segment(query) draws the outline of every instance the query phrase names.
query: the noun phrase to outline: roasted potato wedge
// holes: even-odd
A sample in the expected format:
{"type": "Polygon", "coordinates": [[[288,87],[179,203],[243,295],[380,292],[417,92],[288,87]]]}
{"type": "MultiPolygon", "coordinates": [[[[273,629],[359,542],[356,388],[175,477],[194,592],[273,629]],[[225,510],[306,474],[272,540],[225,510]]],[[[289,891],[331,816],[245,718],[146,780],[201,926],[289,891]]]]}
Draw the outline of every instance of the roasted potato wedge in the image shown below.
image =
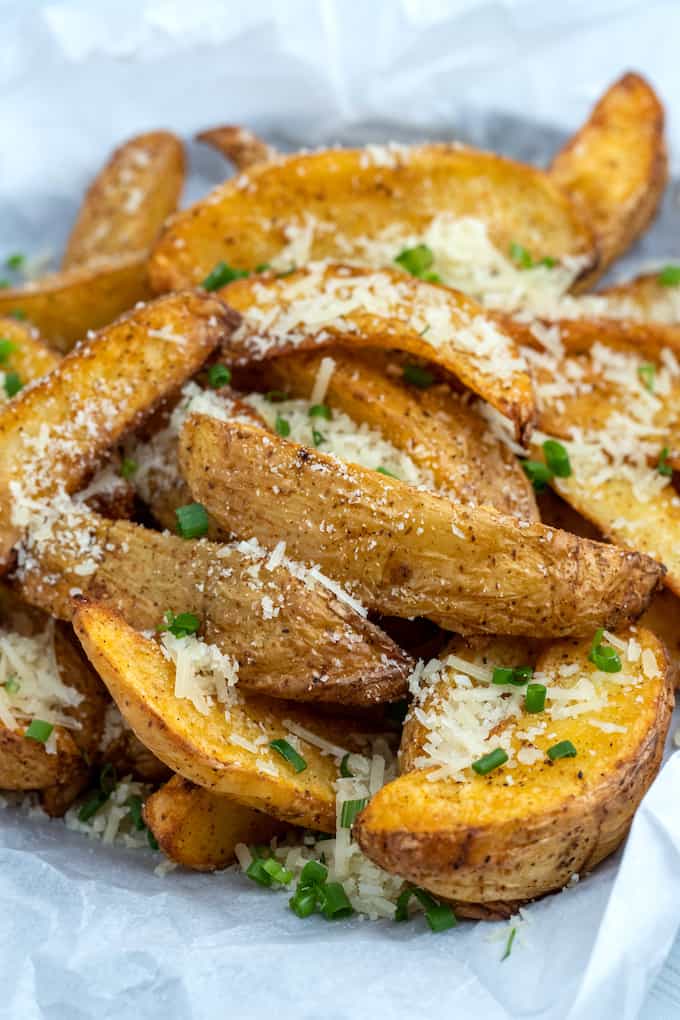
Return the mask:
{"type": "Polygon", "coordinates": [[[602,624],[614,626],[638,616],[645,608],[664,571],[650,559],[504,516],[487,507],[469,508],[365,468],[347,464],[240,423],[222,422],[200,415],[189,416],[180,438],[180,466],[193,494],[222,528],[273,546],[282,539],[293,557],[316,564],[350,588],[363,602],[388,616],[426,616],[445,628],[462,633],[530,633],[540,636],[586,634],[602,624]]]}
{"type": "Polygon", "coordinates": [[[109,763],[114,767],[118,776],[132,775],[135,780],[155,785],[165,782],[171,778],[171,770],[158,759],[141,742],[130,728],[113,702],[109,702],[106,709],[103,733],[100,741],[96,760],[101,765],[109,763]]]}
{"type": "Polygon", "coordinates": [[[23,598],[61,618],[71,619],[74,590],[113,606],[134,626],[152,631],[163,625],[165,612],[195,612],[201,621],[201,635],[239,663],[239,688],[295,700],[326,701],[338,704],[368,705],[403,698],[412,661],[383,633],[312,576],[295,576],[285,563],[278,565],[266,555],[203,541],[197,543],[167,534],[160,534],[123,521],[109,522],[90,513],[78,519],[75,539],[68,523],[54,528],[49,541],[28,546],[26,564],[20,569],[18,582],[23,598]]]}
{"type": "Polygon", "coordinates": [[[335,832],[336,821],[334,781],[340,773],[335,759],[307,739],[299,739],[300,751],[308,767],[298,773],[268,746],[273,739],[290,739],[292,730],[308,731],[313,741],[317,737],[330,742],[341,756],[357,725],[337,717],[317,717],[297,706],[267,698],[245,698],[230,708],[228,719],[218,706],[203,716],[189,699],[174,696],[175,668],[164,656],[156,643],[133,630],[116,612],[99,604],[81,605],[73,623],[86,652],[132,729],[151,751],[180,775],[216,794],[222,794],[247,807],[251,807],[288,822],[328,832],[335,832]]]}
{"type": "Polygon", "coordinates": [[[587,265],[596,263],[595,247],[588,225],[562,190],[543,172],[492,154],[457,145],[370,147],[362,150],[331,150],[295,155],[250,168],[246,174],[227,181],[194,206],[172,218],[155,246],[150,263],[150,279],[157,292],[200,283],[220,260],[246,271],[268,263],[285,270],[318,259],[351,260],[362,256],[365,238],[395,237],[394,258],[400,250],[399,237],[420,235],[435,215],[445,212],[455,217],[475,217],[483,222],[499,251],[507,252],[512,241],[522,245],[537,257],[581,255],[587,265]]]}
{"type": "Polygon", "coordinates": [[[0,404],[8,396],[4,383],[8,373],[16,373],[22,386],[46,374],[58,364],[59,357],[42,342],[36,329],[27,324],[11,318],[0,318],[0,392],[0,404]]]}
{"type": "Polygon", "coordinates": [[[394,270],[366,270],[340,265],[310,267],[282,277],[268,276],[237,280],[223,288],[219,295],[243,316],[243,324],[224,346],[225,355],[236,363],[269,358],[297,349],[332,344],[400,350],[431,361],[451,373],[513,421],[519,438],[530,433],[535,414],[534,396],[527,368],[515,345],[477,303],[457,291],[409,277],[394,270]]]}
{"type": "Polygon", "coordinates": [[[648,82],[638,74],[627,73],[611,86],[594,107],[587,122],[566,144],[555,157],[550,168],[550,177],[582,207],[594,230],[600,253],[598,274],[602,272],[636,240],[649,224],[655,215],[668,179],[668,161],[664,133],[664,111],[661,102],[648,82]]]}
{"type": "Polygon", "coordinates": [[[20,536],[30,514],[25,501],[44,499],[61,491],[73,492],[82,484],[104,451],[200,367],[233,321],[219,299],[196,293],[172,295],[135,310],[81,345],[43,380],[21,392],[0,410],[0,568],[9,566],[11,549],[20,536]]]}
{"type": "Polygon", "coordinates": [[[624,315],[628,313],[632,318],[636,314],[646,323],[680,325],[680,285],[669,282],[675,278],[673,274],[666,276],[662,270],[652,273],[647,273],[598,291],[596,296],[604,299],[612,310],[624,315]]]}
{"type": "Polygon", "coordinates": [[[66,247],[62,268],[68,269],[105,257],[117,256],[147,249],[156,238],[166,218],[176,210],[183,186],[185,170],[184,148],[179,138],[169,132],[157,131],[133,137],[116,149],[107,163],[93,181],[86,193],[66,247]]]}
{"type": "Polygon", "coordinates": [[[0,290],[0,317],[16,313],[29,320],[53,348],[64,353],[70,351],[77,341],[84,339],[90,331],[101,328],[141,301],[147,300],[151,295],[146,276],[147,255],[143,252],[126,252],[45,276],[38,281],[19,287],[0,290]]]}
{"type": "Polygon", "coordinates": [[[230,161],[238,172],[244,171],[257,164],[272,160],[276,155],[276,151],[265,142],[246,128],[236,125],[225,125],[200,132],[196,136],[196,140],[210,146],[230,161]]]}
{"type": "MultiPolygon", "coordinates": [[[[514,754],[509,763],[482,776],[462,765],[457,777],[438,775],[437,734],[447,745],[446,719],[455,720],[457,699],[466,697],[445,679],[435,680],[424,705],[426,724],[414,715],[405,728],[402,744],[404,775],[381,789],[355,821],[354,834],[365,854],[381,866],[455,903],[461,916],[510,916],[520,903],[563,887],[575,873],[583,875],[616,849],[625,836],[637,806],[658,770],[674,701],[663,646],[650,632],[639,629],[619,635],[619,648],[637,647],[637,661],[623,661],[624,672],[601,674],[589,660],[591,642],[566,641],[552,645],[540,654],[535,668],[548,688],[547,711],[531,715],[521,708],[523,693],[491,696],[518,700],[518,715],[508,713],[487,735],[488,750],[502,745],[514,754]],[[546,752],[563,741],[571,741],[577,756],[552,760],[546,752]],[[579,683],[587,686],[583,694],[576,693],[579,683]]],[[[452,762],[471,762],[470,745],[458,744],[452,762]]]]}
{"type": "Polygon", "coordinates": [[[273,837],[285,833],[287,826],[267,815],[193,784],[179,775],[175,775],[145,801],[143,811],[144,819],[163,852],[169,859],[186,868],[201,871],[213,871],[227,867],[235,861],[234,847],[238,844],[268,844],[273,837]]]}

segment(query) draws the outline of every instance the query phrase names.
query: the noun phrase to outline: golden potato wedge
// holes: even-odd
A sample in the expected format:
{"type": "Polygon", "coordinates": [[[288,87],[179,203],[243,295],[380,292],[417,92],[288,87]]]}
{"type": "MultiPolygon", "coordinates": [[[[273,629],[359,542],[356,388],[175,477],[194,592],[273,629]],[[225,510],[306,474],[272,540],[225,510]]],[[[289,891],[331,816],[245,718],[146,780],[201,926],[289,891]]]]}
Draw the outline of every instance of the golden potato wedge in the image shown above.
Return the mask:
{"type": "MultiPolygon", "coordinates": [[[[515,700],[517,714],[496,705],[501,720],[490,730],[486,720],[479,731],[467,728],[470,744],[448,735],[467,700],[463,690],[444,679],[434,679],[420,719],[414,716],[405,728],[402,747],[408,750],[407,768],[418,766],[382,788],[356,820],[353,832],[364,853],[385,869],[454,902],[461,914],[509,916],[518,904],[563,887],[574,874],[584,874],[616,849],[626,835],[635,810],[659,768],[673,703],[664,649],[652,633],[639,629],[619,635],[617,647],[623,663],[623,672],[602,674],[588,659],[592,641],[566,641],[549,646],[539,657],[535,667],[548,691],[545,712],[530,715],[523,708],[524,691],[515,688],[515,693],[489,693],[489,699],[515,700]],[[490,751],[503,746],[512,756],[509,763],[480,776],[468,767],[482,745],[490,751]],[[563,741],[571,741],[577,756],[552,760],[547,752],[563,741]],[[637,648],[637,661],[626,661],[631,649],[637,648]]],[[[496,686],[473,680],[474,692],[496,686]]]]}
{"type": "Polygon", "coordinates": [[[147,254],[143,252],[127,252],[119,255],[100,259],[66,270],[48,275],[35,282],[19,287],[0,290],[0,317],[15,313],[30,321],[53,348],[64,353],[70,351],[76,342],[86,337],[89,331],[101,328],[141,301],[147,300],[151,295],[146,275],[147,254]]]}
{"type": "Polygon", "coordinates": [[[519,438],[530,433],[535,414],[533,391],[527,367],[514,344],[479,305],[459,292],[414,278],[390,269],[375,271],[340,265],[311,266],[283,277],[267,276],[236,280],[220,290],[220,297],[244,316],[242,325],[224,346],[225,357],[236,363],[266,359],[298,349],[332,344],[400,350],[431,361],[451,373],[513,421],[519,438]]]}
{"type": "Polygon", "coordinates": [[[166,218],[176,210],[183,186],[185,171],[184,147],[179,138],[164,130],[135,136],[119,146],[88,188],[67,244],[62,264],[64,270],[105,257],[117,256],[147,249],[156,238],[166,218]]]}
{"type": "Polygon", "coordinates": [[[234,847],[238,844],[268,844],[273,837],[285,833],[287,826],[273,818],[194,784],[177,774],[144,801],[143,817],[166,857],[183,867],[200,871],[213,871],[227,867],[235,861],[234,847]]]}
{"type": "MultiPolygon", "coordinates": [[[[490,434],[487,423],[468,401],[445,384],[419,389],[389,374],[390,364],[380,364],[372,357],[335,348],[331,353],[334,365],[324,400],[331,408],[343,411],[354,421],[377,430],[396,447],[406,453],[417,466],[431,473],[437,488],[454,499],[471,504],[486,504],[525,520],[539,520],[533,490],[516,459],[505,446],[490,434]]],[[[278,390],[299,398],[310,398],[323,356],[310,353],[269,360],[259,369],[260,385],[267,390],[278,390]]]]}
{"type": "Polygon", "coordinates": [[[662,104],[650,84],[638,74],[628,72],[612,85],[597,103],[584,126],[566,144],[554,158],[549,171],[550,177],[580,204],[593,227],[600,252],[598,276],[639,237],[655,215],[668,179],[668,162],[664,131],[664,112],[662,104]]]}
{"type": "Polygon", "coordinates": [[[236,125],[225,125],[200,132],[196,136],[196,140],[210,146],[230,161],[238,172],[244,171],[257,164],[269,161],[276,156],[276,151],[260,138],[246,128],[236,125]]]}
{"type": "Polygon", "coordinates": [[[4,383],[8,373],[16,373],[22,387],[52,370],[58,363],[59,357],[42,342],[36,329],[27,324],[11,318],[0,318],[0,404],[9,397],[4,383]]]}
{"type": "Polygon", "coordinates": [[[61,491],[73,492],[82,484],[104,451],[200,367],[233,320],[219,300],[197,292],[173,295],[138,308],[78,347],[46,378],[19,393],[12,401],[0,408],[0,571],[8,566],[12,548],[28,521],[31,509],[27,502],[53,497],[61,491]]]}
{"type": "Polygon", "coordinates": [[[268,746],[275,739],[291,739],[292,730],[308,731],[311,740],[329,741],[339,754],[358,738],[351,736],[357,725],[337,717],[318,717],[300,707],[272,699],[249,697],[230,707],[229,718],[216,706],[205,715],[197,711],[190,700],[174,696],[175,671],[156,643],[135,631],[113,610],[93,603],[79,607],[73,624],[87,654],[136,734],[155,755],[185,778],[210,791],[293,824],[335,833],[336,821],[334,782],[340,773],[336,760],[309,739],[299,739],[300,752],[308,767],[298,773],[268,746]]]}
{"type": "Polygon", "coordinates": [[[364,618],[314,576],[306,576],[293,566],[269,564],[269,554],[253,552],[252,547],[222,546],[205,541],[195,542],[155,532],[124,521],[110,522],[89,513],[79,519],[75,541],[68,522],[56,525],[48,541],[29,546],[18,580],[22,597],[59,617],[71,619],[74,591],[114,606],[132,625],[152,631],[163,625],[165,612],[192,612],[200,617],[202,637],[239,663],[239,688],[296,700],[366,705],[403,698],[412,661],[377,627],[364,618]]]}
{"type": "Polygon", "coordinates": [[[365,149],[339,149],[294,155],[249,168],[248,172],[224,183],[196,205],[172,218],[155,246],[150,263],[150,279],[157,292],[200,283],[221,260],[244,271],[275,262],[283,270],[319,259],[350,260],[363,252],[365,238],[421,234],[436,215],[445,212],[454,217],[476,217],[486,225],[492,242],[504,253],[514,241],[538,257],[580,255],[588,265],[596,261],[595,246],[587,224],[560,187],[541,171],[491,154],[458,145],[435,144],[418,146],[370,146],[365,149]]]}
{"type": "Polygon", "coordinates": [[[680,325],[680,285],[670,282],[676,277],[672,273],[667,276],[662,269],[656,272],[644,274],[598,291],[596,297],[603,297],[611,309],[624,315],[636,314],[646,323],[680,325]]]}
{"type": "Polygon", "coordinates": [[[447,629],[462,633],[501,633],[558,636],[570,633],[585,634],[597,627],[636,618],[646,606],[664,571],[648,559],[503,515],[487,507],[468,508],[360,466],[346,464],[253,427],[192,414],[186,421],[180,439],[180,466],[195,498],[204,504],[220,526],[242,535],[254,536],[266,547],[285,540],[289,553],[303,561],[316,563],[369,606],[389,616],[425,616],[447,629]]]}

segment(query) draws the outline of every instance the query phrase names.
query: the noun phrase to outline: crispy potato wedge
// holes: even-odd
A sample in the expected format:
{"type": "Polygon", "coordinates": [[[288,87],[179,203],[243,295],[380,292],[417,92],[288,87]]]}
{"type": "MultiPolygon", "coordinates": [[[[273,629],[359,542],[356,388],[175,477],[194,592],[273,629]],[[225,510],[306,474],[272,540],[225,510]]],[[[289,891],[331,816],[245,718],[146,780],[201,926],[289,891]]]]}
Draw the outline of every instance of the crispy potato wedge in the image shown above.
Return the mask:
{"type": "Polygon", "coordinates": [[[11,550],[23,529],[12,521],[13,510],[19,519],[23,514],[12,492],[12,483],[21,485],[21,496],[33,500],[55,495],[61,489],[72,493],[82,484],[103,452],[199,368],[233,321],[219,300],[199,293],[183,293],[158,300],[132,312],[80,346],[43,380],[24,390],[0,410],[0,568],[9,566],[11,550]]]}
{"type": "Polygon", "coordinates": [[[273,818],[194,784],[176,774],[145,801],[143,811],[144,819],[163,852],[169,859],[186,868],[201,871],[212,871],[228,867],[235,859],[234,848],[239,844],[268,844],[273,837],[285,833],[287,826],[273,818]]]}
{"type": "Polygon", "coordinates": [[[332,150],[290,156],[250,168],[246,174],[227,181],[194,206],[176,215],[164,230],[152,253],[149,276],[157,292],[200,283],[220,260],[247,271],[274,262],[282,269],[320,259],[350,260],[362,254],[364,239],[421,233],[438,213],[477,218],[485,223],[492,241],[505,253],[514,240],[538,257],[580,255],[593,265],[597,258],[590,228],[560,187],[541,171],[494,155],[458,145],[435,144],[422,146],[332,150]]]}
{"type": "Polygon", "coordinates": [[[143,252],[126,253],[101,259],[45,276],[38,281],[20,287],[0,290],[0,316],[7,316],[16,311],[36,326],[47,342],[57,350],[66,353],[80,340],[86,337],[89,331],[101,328],[141,301],[147,300],[151,295],[146,275],[147,254],[143,252]]]}
{"type": "Polygon", "coordinates": [[[593,227],[600,252],[598,276],[639,237],[655,215],[668,179],[668,161],[664,133],[664,111],[661,102],[648,82],[638,74],[627,73],[611,86],[598,102],[584,126],[566,144],[555,157],[550,168],[550,177],[581,205],[593,227]]]}
{"type": "MultiPolygon", "coordinates": [[[[0,318],[0,342],[9,341],[13,348],[4,357],[0,358],[0,376],[14,371],[18,376],[22,386],[50,372],[59,363],[59,356],[42,342],[36,329],[23,322],[10,318],[0,318]]],[[[6,392],[2,384],[4,380],[0,379],[0,404],[6,396],[6,392]]]]}
{"type": "Polygon", "coordinates": [[[540,636],[589,633],[597,626],[612,625],[637,617],[647,605],[663,571],[649,559],[501,515],[487,507],[467,508],[357,465],[346,464],[253,427],[191,414],[180,437],[180,466],[195,498],[204,504],[220,526],[242,535],[255,536],[267,547],[285,540],[289,553],[303,561],[317,563],[336,580],[350,585],[354,594],[371,607],[389,616],[426,616],[447,629],[463,633],[530,633],[540,636]]]}
{"type": "MultiPolygon", "coordinates": [[[[334,365],[324,400],[333,409],[340,409],[356,422],[376,429],[399,449],[407,453],[416,466],[430,471],[439,490],[464,503],[490,505],[501,511],[532,521],[539,519],[532,487],[514,456],[490,434],[487,423],[465,397],[444,384],[420,390],[389,374],[390,365],[376,363],[376,358],[335,348],[332,353],[334,365]]],[[[321,362],[322,355],[310,353],[269,360],[259,369],[261,386],[268,390],[279,390],[293,397],[310,398],[321,362]]]]}
{"type": "Polygon", "coordinates": [[[19,587],[25,600],[67,620],[72,617],[74,590],[115,607],[132,625],[153,631],[163,624],[165,612],[195,612],[201,621],[201,635],[239,663],[239,688],[293,700],[324,701],[340,704],[368,705],[403,698],[412,662],[378,627],[366,620],[319,583],[294,576],[285,565],[267,567],[269,555],[251,555],[234,546],[221,546],[206,541],[194,542],[155,532],[124,521],[109,522],[92,513],[78,520],[75,541],[69,533],[69,523],[54,528],[50,542],[29,546],[26,563],[19,573],[19,587]]]}
{"type": "Polygon", "coordinates": [[[176,210],[183,186],[185,171],[184,147],[179,138],[164,130],[135,136],[116,149],[107,163],[88,188],[67,244],[62,264],[64,270],[99,259],[147,249],[156,238],[166,218],[176,210]]]}
{"type": "Polygon", "coordinates": [[[215,794],[224,794],[239,803],[291,823],[335,833],[336,821],[334,782],[340,773],[336,761],[307,740],[300,739],[300,751],[308,766],[299,774],[267,745],[273,740],[290,737],[290,726],[303,728],[344,750],[356,725],[338,717],[317,717],[297,706],[267,698],[245,698],[229,709],[229,718],[216,706],[205,715],[197,711],[191,700],[174,697],[175,670],[155,642],[139,634],[111,609],[93,603],[79,607],[73,622],[86,653],[106,684],[125,718],[143,743],[176,772],[215,794]],[[256,753],[246,747],[265,736],[256,753]]]}
{"type": "Polygon", "coordinates": [[[680,325],[680,285],[661,282],[664,278],[662,271],[652,273],[642,274],[630,280],[599,290],[596,296],[604,298],[613,309],[624,314],[629,311],[637,313],[645,323],[654,323],[672,325],[680,325]]]}
{"type": "Polygon", "coordinates": [[[196,136],[196,140],[210,146],[230,161],[238,172],[244,171],[257,164],[269,161],[277,155],[276,151],[260,138],[244,127],[236,125],[225,125],[200,132],[196,136]]]}
{"type": "MultiPolygon", "coordinates": [[[[481,776],[465,767],[458,782],[453,776],[433,779],[434,765],[409,771],[380,790],[356,820],[353,832],[363,851],[380,866],[454,902],[462,916],[510,916],[518,904],[563,887],[574,874],[584,874],[616,849],[626,834],[636,808],[659,768],[674,699],[663,648],[652,633],[639,629],[619,636],[634,637],[643,655],[636,663],[624,662],[625,674],[600,674],[588,659],[592,641],[566,641],[549,646],[539,657],[535,668],[547,677],[548,691],[569,688],[584,679],[595,685],[596,707],[570,717],[555,717],[548,696],[547,712],[508,718],[494,729],[489,748],[510,728],[515,767],[503,766],[481,776]],[[547,755],[548,749],[565,740],[572,741],[578,755],[553,761],[547,755]],[[577,675],[564,678],[559,667],[578,665],[577,675]]],[[[424,751],[430,731],[414,716],[406,725],[402,742],[404,768],[411,769],[424,751]]],[[[444,719],[450,711],[441,700],[444,719]]]]}
{"type": "Polygon", "coordinates": [[[235,363],[266,359],[295,350],[332,344],[400,350],[428,360],[450,372],[514,422],[518,437],[529,435],[535,415],[535,402],[527,367],[514,344],[479,305],[458,291],[409,277],[394,270],[368,270],[339,265],[310,267],[279,278],[271,275],[237,280],[221,289],[220,296],[244,317],[240,329],[225,345],[224,354],[235,363]]]}

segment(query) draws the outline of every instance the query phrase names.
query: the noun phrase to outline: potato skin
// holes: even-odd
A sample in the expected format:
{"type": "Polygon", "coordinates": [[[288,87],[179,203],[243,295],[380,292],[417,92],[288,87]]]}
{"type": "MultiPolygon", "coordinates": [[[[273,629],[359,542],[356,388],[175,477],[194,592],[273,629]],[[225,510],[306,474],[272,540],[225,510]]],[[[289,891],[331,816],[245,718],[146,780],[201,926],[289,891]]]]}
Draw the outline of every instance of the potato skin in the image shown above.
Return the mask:
{"type": "MultiPolygon", "coordinates": [[[[652,649],[662,671],[659,677],[637,688],[645,698],[641,705],[622,690],[612,690],[609,704],[597,717],[628,725],[619,742],[577,718],[551,721],[549,745],[570,738],[577,748],[595,750],[595,756],[580,754],[575,758],[515,767],[512,788],[505,786],[505,769],[500,768],[484,777],[473,775],[462,783],[427,780],[427,770],[410,771],[381,789],[355,822],[354,834],[364,852],[378,864],[455,903],[460,916],[509,916],[520,903],[563,887],[573,875],[587,872],[616,849],[626,834],[637,806],[658,771],[674,702],[662,645],[651,633],[639,630],[637,636],[643,647],[652,649]]],[[[563,658],[586,657],[588,642],[575,649],[566,642],[547,651],[554,666],[563,658]]]]}
{"type": "Polygon", "coordinates": [[[225,125],[202,131],[196,135],[196,140],[210,146],[231,162],[238,172],[244,171],[257,164],[273,159],[276,155],[275,150],[248,129],[237,125],[225,125]]]}

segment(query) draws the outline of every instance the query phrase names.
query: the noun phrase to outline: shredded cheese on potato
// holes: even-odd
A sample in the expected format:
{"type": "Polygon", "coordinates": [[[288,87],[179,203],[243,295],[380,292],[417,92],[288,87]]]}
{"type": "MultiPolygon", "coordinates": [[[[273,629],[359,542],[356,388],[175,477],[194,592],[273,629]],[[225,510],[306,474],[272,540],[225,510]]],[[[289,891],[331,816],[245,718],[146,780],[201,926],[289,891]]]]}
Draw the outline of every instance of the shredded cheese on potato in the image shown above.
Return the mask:
{"type": "Polygon", "coordinates": [[[54,648],[54,621],[50,620],[43,632],[28,637],[4,628],[0,628],[0,722],[13,731],[23,729],[25,723],[33,718],[38,718],[52,724],[74,729],[80,728],[80,723],[64,710],[80,705],[83,695],[65,683],[61,675],[54,648]]]}

